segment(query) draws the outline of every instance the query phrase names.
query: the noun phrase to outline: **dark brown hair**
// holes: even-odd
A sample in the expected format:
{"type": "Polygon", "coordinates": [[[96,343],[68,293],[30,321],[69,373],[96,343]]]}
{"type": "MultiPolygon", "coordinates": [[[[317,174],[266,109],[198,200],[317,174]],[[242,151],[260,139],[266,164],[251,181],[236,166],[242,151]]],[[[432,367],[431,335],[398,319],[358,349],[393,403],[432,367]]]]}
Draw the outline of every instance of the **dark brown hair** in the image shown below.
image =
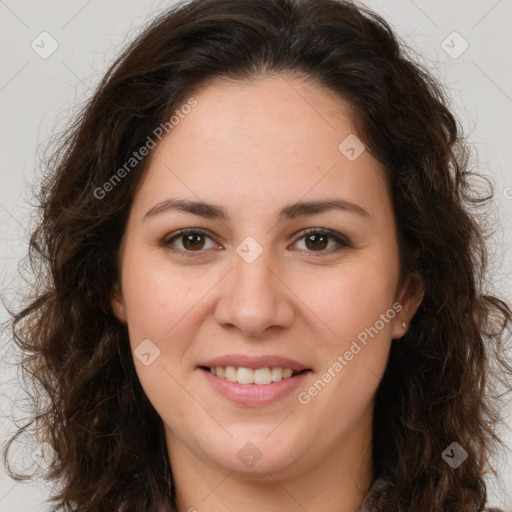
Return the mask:
{"type": "Polygon", "coordinates": [[[485,475],[492,470],[490,456],[502,442],[496,434],[501,403],[500,388],[512,371],[505,357],[512,313],[508,304],[486,291],[487,249],[483,224],[494,192],[478,196],[471,186],[480,175],[470,170],[469,150],[441,86],[398,39],[383,18],[353,3],[333,0],[200,0],[177,4],[153,21],[113,64],[45,166],[45,176],[39,196],[42,217],[30,240],[30,261],[39,278],[29,302],[13,316],[14,341],[23,352],[22,367],[26,380],[32,383],[33,415],[5,447],[6,465],[11,444],[32,427],[56,452],[48,477],[60,484],[53,498],[55,509],[82,511],[156,511],[159,505],[173,511],[174,486],[160,418],[140,387],[131,355],[127,329],[112,313],[109,300],[118,276],[117,255],[131,203],[148,163],[145,157],[101,198],[110,179],[193,92],[219,78],[251,80],[270,75],[303,77],[336,93],[354,108],[358,136],[387,172],[399,233],[401,278],[413,271],[421,276],[426,294],[404,338],[393,342],[386,372],[376,393],[373,457],[376,476],[384,476],[394,484],[391,492],[382,497],[377,509],[396,512],[468,511],[481,510],[486,501],[485,475]],[[440,455],[455,440],[469,453],[466,461],[454,471],[440,455]]]}

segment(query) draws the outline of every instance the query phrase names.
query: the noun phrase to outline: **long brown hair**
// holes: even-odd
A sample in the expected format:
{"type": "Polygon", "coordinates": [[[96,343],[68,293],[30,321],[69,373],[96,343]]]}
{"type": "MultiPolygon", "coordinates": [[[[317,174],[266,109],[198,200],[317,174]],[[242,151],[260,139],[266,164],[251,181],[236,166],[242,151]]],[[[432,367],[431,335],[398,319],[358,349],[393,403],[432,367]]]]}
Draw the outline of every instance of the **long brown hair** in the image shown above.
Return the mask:
{"type": "Polygon", "coordinates": [[[131,202],[147,166],[147,156],[125,170],[120,180],[109,181],[155,133],[194,92],[219,77],[246,80],[279,73],[303,77],[332,90],[352,105],[359,138],[387,171],[398,228],[402,276],[412,271],[422,275],[425,296],[404,338],[393,341],[388,366],[376,394],[373,453],[375,473],[393,482],[392,491],[380,499],[379,510],[416,512],[481,510],[486,501],[485,476],[491,471],[490,456],[501,442],[497,433],[501,405],[500,384],[506,384],[512,369],[505,357],[512,316],[509,305],[486,290],[487,249],[484,223],[494,191],[478,196],[471,186],[480,175],[470,169],[469,149],[440,84],[410,53],[380,16],[350,2],[331,0],[195,0],[175,5],[153,21],[115,61],[47,163],[39,199],[42,216],[30,239],[30,260],[38,279],[29,301],[14,316],[12,324],[15,343],[22,352],[21,366],[26,380],[32,384],[32,415],[5,447],[5,462],[12,478],[25,478],[10,468],[8,451],[15,440],[30,429],[56,451],[47,477],[60,484],[52,499],[56,509],[79,511],[155,511],[160,506],[174,511],[174,484],[165,445],[162,422],[142,390],[134,368],[126,327],[111,312],[110,297],[118,276],[117,257],[131,202]],[[468,452],[467,460],[455,470],[442,459],[442,452],[455,440],[468,452]]]}

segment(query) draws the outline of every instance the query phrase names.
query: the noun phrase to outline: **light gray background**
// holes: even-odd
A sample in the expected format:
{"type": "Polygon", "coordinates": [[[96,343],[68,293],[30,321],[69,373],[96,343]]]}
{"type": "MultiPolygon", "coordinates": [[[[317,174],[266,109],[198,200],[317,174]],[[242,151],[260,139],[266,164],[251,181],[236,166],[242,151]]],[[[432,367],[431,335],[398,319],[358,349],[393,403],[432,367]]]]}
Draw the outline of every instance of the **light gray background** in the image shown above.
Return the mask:
{"type": "MultiPolygon", "coordinates": [[[[37,150],[49,135],[63,128],[80,103],[87,98],[122,46],[137,34],[141,26],[158,12],[171,5],[172,1],[98,0],[0,0],[0,43],[2,50],[0,89],[2,151],[0,173],[0,270],[2,294],[13,301],[23,283],[18,274],[17,263],[26,254],[30,207],[30,184],[34,183],[37,150]],[[41,47],[41,37],[45,37],[45,50],[50,48],[50,38],[40,35],[45,30],[58,44],[57,50],[44,60],[30,47],[33,41],[41,47]]],[[[448,86],[453,104],[477,153],[473,159],[483,172],[492,176],[496,189],[496,232],[492,240],[492,270],[498,293],[511,302],[512,236],[511,224],[512,202],[512,178],[509,167],[512,160],[511,120],[512,106],[512,76],[510,64],[512,0],[393,0],[388,2],[369,0],[365,4],[382,14],[402,38],[422,55],[433,71],[448,86]],[[464,48],[464,40],[470,45],[459,57],[452,58],[464,48]],[[441,46],[444,40],[451,55],[447,54],[441,46]],[[451,35],[456,30],[464,39],[451,35]]],[[[49,508],[40,503],[49,496],[49,489],[41,484],[16,484],[0,470],[0,512],[38,512],[49,508]]],[[[14,372],[2,361],[0,367],[0,443],[13,428],[10,419],[22,395],[14,372]]],[[[490,504],[512,512],[512,455],[506,451],[494,459],[505,487],[505,494],[490,481],[490,504]]],[[[512,432],[505,429],[504,435],[508,446],[512,448],[512,432]]],[[[1,342],[4,349],[8,348],[9,339],[5,335],[1,342]]],[[[2,308],[0,321],[8,317],[2,308]]]]}

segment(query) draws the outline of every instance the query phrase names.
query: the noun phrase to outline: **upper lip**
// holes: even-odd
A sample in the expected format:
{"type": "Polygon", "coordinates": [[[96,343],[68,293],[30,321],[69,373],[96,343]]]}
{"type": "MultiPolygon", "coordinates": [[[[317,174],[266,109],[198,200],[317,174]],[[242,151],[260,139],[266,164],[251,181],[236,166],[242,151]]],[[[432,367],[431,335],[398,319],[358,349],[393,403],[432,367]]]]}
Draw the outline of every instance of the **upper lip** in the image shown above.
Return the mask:
{"type": "Polygon", "coordinates": [[[301,371],[305,369],[311,369],[306,366],[294,360],[276,355],[249,356],[240,354],[233,354],[231,355],[220,356],[200,364],[199,366],[205,366],[210,368],[215,367],[228,367],[226,366],[241,367],[255,369],[269,367],[276,367],[289,368],[295,371],[301,371]]]}

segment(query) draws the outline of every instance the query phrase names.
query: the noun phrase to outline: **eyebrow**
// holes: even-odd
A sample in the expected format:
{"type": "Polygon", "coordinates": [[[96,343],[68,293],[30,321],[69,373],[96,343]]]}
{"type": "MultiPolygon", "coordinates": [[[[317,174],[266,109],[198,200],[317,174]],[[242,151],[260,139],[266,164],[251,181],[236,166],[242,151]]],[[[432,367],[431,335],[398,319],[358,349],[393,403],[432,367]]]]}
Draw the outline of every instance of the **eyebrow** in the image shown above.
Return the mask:
{"type": "MultiPolygon", "coordinates": [[[[277,216],[278,222],[289,220],[302,216],[312,215],[334,210],[340,210],[366,217],[370,216],[368,212],[359,205],[340,198],[328,198],[305,202],[297,202],[286,206],[281,209],[277,216]]],[[[194,201],[170,198],[158,203],[148,210],[144,217],[144,220],[171,211],[177,211],[196,215],[211,219],[219,219],[226,220],[229,216],[226,210],[221,206],[201,201],[194,201]]]]}

